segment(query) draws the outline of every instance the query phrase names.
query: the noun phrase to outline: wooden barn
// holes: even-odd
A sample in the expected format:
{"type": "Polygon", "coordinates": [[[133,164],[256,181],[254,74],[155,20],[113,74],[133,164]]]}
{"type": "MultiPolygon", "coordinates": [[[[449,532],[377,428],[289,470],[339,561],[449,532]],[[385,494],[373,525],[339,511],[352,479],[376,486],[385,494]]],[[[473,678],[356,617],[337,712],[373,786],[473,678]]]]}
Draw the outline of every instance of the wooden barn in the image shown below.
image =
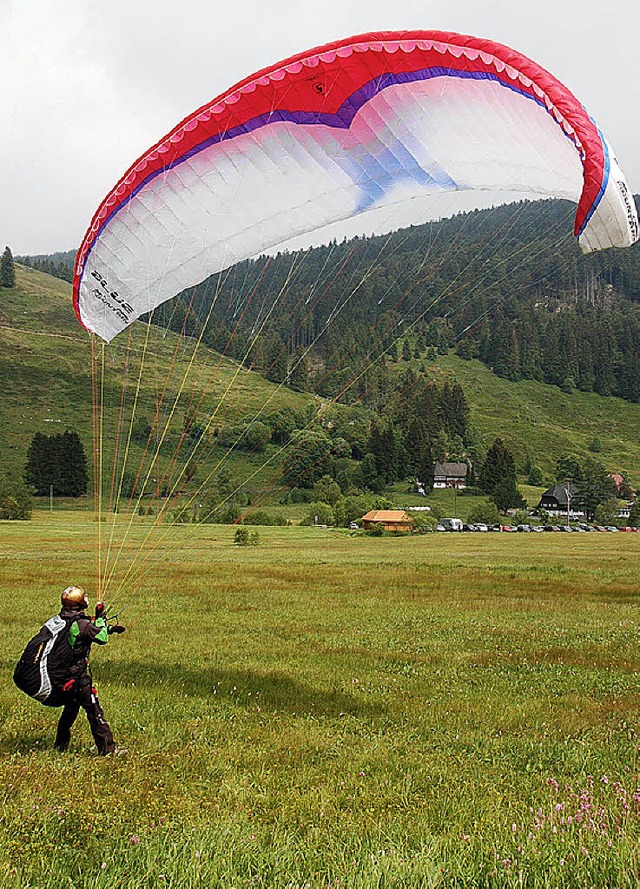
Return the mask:
{"type": "Polygon", "coordinates": [[[411,516],[403,510],[371,510],[361,518],[361,523],[366,530],[381,526],[387,531],[391,532],[406,533],[413,531],[413,522],[411,516]]]}

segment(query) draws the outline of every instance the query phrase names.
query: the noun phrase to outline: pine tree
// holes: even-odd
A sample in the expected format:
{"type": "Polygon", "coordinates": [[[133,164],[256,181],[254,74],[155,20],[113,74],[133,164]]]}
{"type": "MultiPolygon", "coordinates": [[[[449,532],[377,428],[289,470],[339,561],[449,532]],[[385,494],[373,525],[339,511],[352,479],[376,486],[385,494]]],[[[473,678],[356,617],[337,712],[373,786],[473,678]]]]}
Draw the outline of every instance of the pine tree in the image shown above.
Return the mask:
{"type": "Polygon", "coordinates": [[[60,438],[60,446],[62,454],[61,464],[63,488],[66,496],[78,497],[87,492],[88,483],[87,460],[83,444],[78,433],[74,431],[67,430],[60,438]]]}
{"type": "Polygon", "coordinates": [[[424,488],[430,490],[433,486],[433,460],[430,442],[424,422],[421,418],[413,416],[409,420],[404,444],[407,455],[408,470],[418,479],[424,488]]]}
{"type": "Polygon", "coordinates": [[[42,496],[49,493],[49,487],[51,483],[52,471],[49,456],[48,437],[42,433],[36,433],[33,437],[28,449],[25,468],[23,476],[26,485],[34,490],[36,494],[42,496]]]}
{"type": "Polygon", "coordinates": [[[506,447],[500,438],[496,438],[488,452],[480,473],[479,484],[482,490],[490,496],[501,511],[520,505],[523,501],[517,489],[515,462],[513,455],[506,447]]]}
{"type": "Polygon", "coordinates": [[[304,349],[298,349],[292,362],[291,369],[289,375],[288,383],[290,387],[300,391],[309,391],[309,362],[304,349]]]}
{"type": "Polygon", "coordinates": [[[275,336],[268,343],[265,350],[265,377],[272,382],[279,383],[285,382],[288,370],[287,351],[285,345],[279,337],[275,336]]]}
{"type": "Polygon", "coordinates": [[[573,501],[574,505],[581,508],[591,521],[595,515],[596,511],[609,501],[614,502],[618,492],[615,484],[603,464],[593,458],[586,457],[581,464],[581,476],[578,488],[573,501]]]}
{"type": "Polygon", "coordinates": [[[67,430],[64,434],[47,436],[36,432],[28,449],[24,475],[25,483],[34,489],[38,496],[48,496],[51,486],[56,496],[65,496],[76,497],[86,493],[88,484],[87,460],[82,442],[77,432],[67,430]]]}
{"type": "Polygon", "coordinates": [[[15,285],[15,270],[13,258],[10,248],[6,246],[0,262],[0,286],[7,288],[13,288],[15,285]]]}

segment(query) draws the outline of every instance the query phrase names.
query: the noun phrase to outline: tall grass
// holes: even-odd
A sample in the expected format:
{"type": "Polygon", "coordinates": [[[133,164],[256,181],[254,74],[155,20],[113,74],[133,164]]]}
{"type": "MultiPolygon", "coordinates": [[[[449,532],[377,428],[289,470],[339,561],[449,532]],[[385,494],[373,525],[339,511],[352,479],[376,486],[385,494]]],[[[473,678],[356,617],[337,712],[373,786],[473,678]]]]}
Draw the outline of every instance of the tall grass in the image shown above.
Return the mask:
{"type": "Polygon", "coordinates": [[[166,562],[132,595],[122,619],[129,631],[93,654],[94,674],[107,715],[128,757],[101,759],[94,754],[86,721],[76,723],[70,753],[58,756],[52,749],[56,713],[25,698],[11,685],[10,672],[26,640],[55,609],[60,590],[73,580],[92,588],[93,547],[80,514],[55,513],[24,525],[0,525],[0,658],[4,680],[0,693],[0,886],[5,887],[298,887],[637,886],[639,806],[638,763],[638,535],[434,535],[420,538],[374,539],[311,528],[261,528],[260,547],[234,548],[230,528],[176,528],[166,546],[166,562]]]}

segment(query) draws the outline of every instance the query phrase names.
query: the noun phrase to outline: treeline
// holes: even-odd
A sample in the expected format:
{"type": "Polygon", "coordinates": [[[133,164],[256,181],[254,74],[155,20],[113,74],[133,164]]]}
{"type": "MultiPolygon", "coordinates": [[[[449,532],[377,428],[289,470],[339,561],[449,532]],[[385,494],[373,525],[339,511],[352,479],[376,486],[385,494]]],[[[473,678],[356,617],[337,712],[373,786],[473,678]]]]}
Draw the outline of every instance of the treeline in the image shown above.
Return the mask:
{"type": "MultiPolygon", "coordinates": [[[[379,496],[389,485],[406,480],[427,490],[433,487],[433,462],[447,459],[474,460],[476,453],[469,425],[469,407],[461,387],[456,383],[431,384],[410,370],[396,377],[395,385],[389,389],[385,413],[377,414],[363,405],[325,405],[318,416],[314,403],[299,413],[287,407],[255,420],[218,428],[211,433],[219,448],[269,456],[282,452],[281,475],[273,479],[274,491],[286,487],[284,502],[310,502],[318,497],[321,488],[323,502],[336,502],[342,498],[357,498],[363,495],[379,496]]],[[[198,507],[180,508],[174,518],[180,521],[236,522],[250,506],[255,494],[244,485],[238,484],[226,472],[220,472],[198,499],[198,507]]]]}
{"type": "Polygon", "coordinates": [[[49,255],[25,256],[17,257],[17,261],[26,266],[38,271],[43,272],[68,282],[72,284],[75,259],[75,251],[67,251],[65,252],[59,252],[49,255]]]}
{"type": "Polygon", "coordinates": [[[598,307],[580,301],[575,307],[554,302],[540,307],[514,303],[489,321],[485,321],[458,349],[462,357],[480,359],[497,374],[512,380],[533,379],[557,386],[566,391],[577,389],[606,396],[616,395],[633,402],[640,402],[640,316],[637,305],[626,305],[622,302],[614,308],[598,307]]]}
{"type": "MultiPolygon", "coordinates": [[[[536,379],[559,387],[619,396],[636,403],[640,397],[640,248],[609,250],[583,256],[572,233],[574,204],[552,200],[520,203],[467,213],[377,237],[360,237],[307,250],[241,262],[160,306],[151,317],[154,323],[190,337],[202,337],[205,344],[263,374],[269,380],[347,403],[358,401],[380,410],[390,384],[388,364],[400,360],[426,360],[454,347],[463,358],[479,358],[497,374],[512,379],[536,379]]],[[[21,258],[25,264],[71,281],[74,252],[21,258]]]]}
{"type": "Polygon", "coordinates": [[[455,347],[463,357],[478,357],[499,374],[515,379],[539,379],[556,385],[638,400],[638,343],[640,339],[640,251],[637,246],[583,256],[571,232],[574,206],[559,200],[515,204],[466,214],[400,231],[386,237],[358,238],[305,251],[244,262],[208,280],[155,311],[153,321],[189,336],[201,336],[208,345],[246,363],[277,383],[283,381],[342,401],[375,399],[378,390],[388,385],[383,364],[400,358],[398,344],[416,358],[455,347]]]}
{"type": "Polygon", "coordinates": [[[387,486],[410,477],[428,491],[433,487],[433,462],[448,459],[465,460],[475,455],[469,427],[469,407],[461,387],[457,383],[438,386],[408,370],[389,391],[385,413],[381,415],[354,408],[323,424],[321,428],[315,427],[292,439],[283,463],[283,480],[290,489],[311,489],[324,476],[330,476],[343,494],[365,490],[381,494],[387,486]]]}
{"type": "Polygon", "coordinates": [[[65,496],[76,497],[86,493],[88,484],[87,460],[83,444],[77,432],[68,430],[61,434],[46,435],[42,433],[35,433],[28,449],[24,474],[24,482],[38,496],[47,496],[52,488],[55,496],[65,496]]]}

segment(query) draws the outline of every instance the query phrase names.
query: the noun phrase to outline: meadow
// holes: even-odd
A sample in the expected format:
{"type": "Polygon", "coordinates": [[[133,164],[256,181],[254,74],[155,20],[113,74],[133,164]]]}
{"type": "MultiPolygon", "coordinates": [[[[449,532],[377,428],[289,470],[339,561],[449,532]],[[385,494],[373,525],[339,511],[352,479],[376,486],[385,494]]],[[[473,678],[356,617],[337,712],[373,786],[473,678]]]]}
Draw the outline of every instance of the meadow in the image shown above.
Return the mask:
{"type": "Polygon", "coordinates": [[[98,758],[83,714],[76,725],[70,751],[62,756],[52,749],[57,713],[21,695],[11,682],[12,668],[29,636],[56,610],[60,590],[72,581],[94,588],[94,530],[85,512],[36,513],[32,523],[0,523],[0,725],[0,886],[24,889],[142,887],[341,887],[592,887],[637,885],[640,794],[638,775],[638,534],[535,535],[442,535],[379,539],[317,528],[260,528],[259,546],[236,547],[230,527],[176,526],[164,542],[163,559],[137,588],[122,596],[127,632],[93,654],[94,677],[108,718],[127,756],[98,758]]]}

